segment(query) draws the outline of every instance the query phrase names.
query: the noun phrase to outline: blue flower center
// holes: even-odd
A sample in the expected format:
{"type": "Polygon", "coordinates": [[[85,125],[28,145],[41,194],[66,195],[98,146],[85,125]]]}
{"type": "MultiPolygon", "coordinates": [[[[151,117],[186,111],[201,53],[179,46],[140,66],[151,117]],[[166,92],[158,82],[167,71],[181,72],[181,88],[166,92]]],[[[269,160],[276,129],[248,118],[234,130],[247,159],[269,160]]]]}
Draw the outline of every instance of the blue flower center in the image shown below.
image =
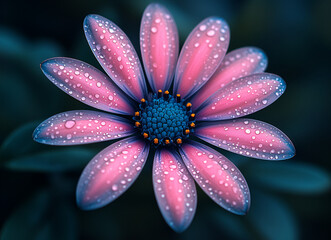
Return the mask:
{"type": "Polygon", "coordinates": [[[178,93],[175,98],[166,91],[163,93],[160,89],[156,94],[152,95],[149,100],[142,99],[139,107],[139,111],[135,112],[135,116],[133,118],[135,122],[135,127],[139,129],[143,137],[151,142],[156,147],[161,146],[171,146],[175,145],[180,146],[187,137],[194,131],[195,123],[195,114],[191,110],[191,106],[190,102],[185,105],[178,93]]]}

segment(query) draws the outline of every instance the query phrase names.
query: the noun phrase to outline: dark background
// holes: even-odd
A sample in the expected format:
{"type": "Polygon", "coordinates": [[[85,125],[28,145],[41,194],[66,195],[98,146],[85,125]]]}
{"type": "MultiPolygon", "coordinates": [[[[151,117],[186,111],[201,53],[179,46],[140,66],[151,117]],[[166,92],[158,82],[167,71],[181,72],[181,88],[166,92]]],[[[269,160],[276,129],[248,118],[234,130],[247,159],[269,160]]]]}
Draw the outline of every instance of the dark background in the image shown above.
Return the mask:
{"type": "Polygon", "coordinates": [[[176,234],[166,225],[157,206],[152,189],[151,159],[134,185],[116,201],[101,209],[89,212],[80,211],[75,204],[75,188],[81,171],[88,161],[110,143],[101,143],[75,147],[50,147],[34,143],[31,138],[32,131],[40,122],[57,113],[70,110],[90,108],[71,98],[50,83],[40,70],[39,66],[42,61],[50,57],[63,56],[80,59],[100,68],[88,46],[82,28],[83,19],[87,14],[96,13],[112,20],[126,32],[139,53],[139,30],[141,17],[144,9],[152,1],[118,0],[70,0],[46,1],[2,0],[0,4],[0,102],[1,106],[0,129],[0,230],[0,240],[15,239],[182,239],[328,239],[330,235],[330,156],[330,103],[329,99],[331,83],[330,74],[331,34],[331,0],[309,1],[289,0],[267,1],[259,0],[239,1],[199,0],[161,1],[171,12],[177,22],[181,46],[192,28],[206,17],[213,15],[223,17],[229,23],[231,32],[230,50],[245,46],[257,46],[265,51],[269,59],[267,71],[281,75],[288,85],[285,94],[271,106],[250,116],[269,123],[283,130],[294,143],[297,153],[293,159],[280,162],[271,162],[240,157],[225,151],[220,151],[236,163],[245,176],[250,187],[252,200],[251,209],[247,216],[242,217],[231,214],[219,207],[200,190],[198,194],[198,208],[192,224],[183,234],[176,234]]]}

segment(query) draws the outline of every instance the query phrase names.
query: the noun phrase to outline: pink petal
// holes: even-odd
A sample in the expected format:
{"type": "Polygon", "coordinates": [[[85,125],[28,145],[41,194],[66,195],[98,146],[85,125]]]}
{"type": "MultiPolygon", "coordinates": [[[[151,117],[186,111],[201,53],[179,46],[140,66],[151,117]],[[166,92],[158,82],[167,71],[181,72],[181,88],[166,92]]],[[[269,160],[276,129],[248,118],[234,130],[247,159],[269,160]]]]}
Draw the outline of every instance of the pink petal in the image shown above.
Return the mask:
{"type": "Polygon", "coordinates": [[[99,15],[88,15],[84,21],[84,29],[87,40],[95,56],[106,72],[119,87],[132,98],[138,100],[138,101],[146,95],[146,88],[145,81],[140,62],[136,52],[132,44],[126,35],[119,27],[109,20],[99,15]]]}
{"type": "Polygon", "coordinates": [[[37,127],[33,134],[35,141],[46,144],[53,145],[73,145],[82,144],[105,141],[123,137],[130,135],[134,132],[133,124],[124,118],[100,112],[83,110],[79,111],[71,111],[58,114],[46,120],[37,127]]]}
{"type": "Polygon", "coordinates": [[[145,142],[135,137],[131,137],[117,142],[109,146],[94,157],[85,168],[79,180],[76,192],[77,203],[83,210],[90,210],[102,207],[116,199],[129,188],[139,175],[146,161],[149,151],[149,145],[146,145],[145,142]]]}
{"type": "Polygon", "coordinates": [[[219,89],[223,87],[227,84],[233,81],[242,77],[256,73],[262,72],[266,69],[267,63],[267,58],[263,51],[257,48],[251,47],[245,47],[233,51],[227,54],[224,58],[221,64],[217,70],[204,86],[202,87],[190,101],[192,104],[194,109],[196,109],[219,89]]]}
{"type": "Polygon", "coordinates": [[[282,95],[285,90],[286,86],[285,82],[277,75],[266,73],[259,73],[244,77],[230,83],[223,88],[219,90],[207,101],[198,109],[197,118],[199,120],[221,120],[241,117],[255,112],[264,108],[272,103],[282,95]]]}
{"type": "Polygon", "coordinates": [[[231,212],[242,215],[248,211],[250,203],[250,195],[248,186],[243,176],[233,163],[221,154],[205,145],[192,141],[184,144],[180,150],[183,160],[192,176],[209,197],[222,207],[231,212]]]}
{"type": "Polygon", "coordinates": [[[174,93],[180,93],[184,99],[190,96],[203,86],[216,70],[220,64],[227,50],[229,42],[229,28],[227,24],[223,19],[212,17],[213,18],[208,18],[201,22],[191,33],[185,42],[179,57],[175,75],[174,89],[174,93]]]}
{"type": "Polygon", "coordinates": [[[178,34],[177,28],[173,18],[167,9],[161,5],[157,4],[150,4],[146,9],[143,15],[140,31],[140,46],[146,74],[150,84],[154,92],[160,89],[163,90],[169,90],[174,73],[174,69],[177,61],[179,45],[178,34]]]}
{"type": "Polygon", "coordinates": [[[86,104],[99,109],[110,112],[124,114],[132,114],[134,110],[131,103],[126,96],[107,76],[92,66],[84,62],[74,59],[60,57],[56,58],[52,58],[45,61],[41,64],[42,71],[55,85],[68,94],[73,97],[86,104]]]}
{"type": "Polygon", "coordinates": [[[294,146],[288,137],[278,129],[266,123],[260,121],[248,119],[238,119],[232,120],[202,124],[196,129],[195,134],[202,139],[216,146],[230,151],[239,154],[260,159],[273,160],[282,160],[290,158],[294,156],[295,152],[294,146]]]}
{"type": "Polygon", "coordinates": [[[190,225],[195,213],[197,201],[195,184],[193,180],[182,161],[180,156],[175,152],[167,149],[157,150],[154,158],[153,175],[154,190],[158,204],[162,214],[169,226],[177,232],[182,232],[190,225]]]}

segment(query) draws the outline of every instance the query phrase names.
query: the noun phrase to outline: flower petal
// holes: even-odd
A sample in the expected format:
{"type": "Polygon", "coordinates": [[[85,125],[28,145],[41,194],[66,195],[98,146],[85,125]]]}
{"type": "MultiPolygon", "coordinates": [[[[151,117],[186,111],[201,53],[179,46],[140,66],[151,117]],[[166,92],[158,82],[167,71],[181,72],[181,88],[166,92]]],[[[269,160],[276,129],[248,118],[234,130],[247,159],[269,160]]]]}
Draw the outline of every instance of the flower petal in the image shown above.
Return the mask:
{"type": "Polygon", "coordinates": [[[276,75],[268,73],[259,73],[244,77],[230,83],[223,88],[219,90],[197,110],[197,120],[222,120],[241,117],[255,112],[264,108],[272,103],[280,97],[283,93],[285,91],[286,85],[282,78],[276,75]]]}
{"type": "Polygon", "coordinates": [[[222,207],[231,212],[241,215],[245,214],[248,211],[250,203],[250,195],[248,186],[245,179],[237,167],[225,157],[221,154],[205,145],[192,141],[184,144],[180,150],[183,160],[192,176],[209,197],[222,207]]]}
{"type": "Polygon", "coordinates": [[[143,15],[140,31],[140,44],[142,56],[146,74],[153,91],[155,92],[160,89],[163,90],[168,90],[170,87],[172,79],[174,74],[174,70],[178,56],[179,46],[178,33],[176,25],[172,16],[166,8],[159,4],[150,4],[146,9],[143,15]]]}
{"type": "Polygon", "coordinates": [[[196,109],[204,102],[215,93],[215,91],[223,87],[227,84],[233,81],[242,77],[256,73],[262,72],[266,69],[267,63],[267,58],[263,51],[257,48],[251,47],[243,47],[235,50],[227,54],[224,58],[221,64],[217,70],[204,86],[202,87],[190,101],[192,103],[193,109],[196,109]]]}
{"type": "Polygon", "coordinates": [[[182,232],[190,225],[195,213],[197,201],[195,184],[193,180],[182,161],[180,156],[174,151],[170,151],[167,149],[157,150],[154,158],[153,173],[153,178],[154,190],[158,204],[162,214],[169,226],[177,232],[182,232]]]}
{"type": "Polygon", "coordinates": [[[278,129],[266,123],[260,121],[249,119],[237,119],[235,120],[231,120],[200,124],[195,133],[197,136],[211,144],[238,154],[255,158],[269,160],[282,160],[290,158],[294,156],[295,152],[294,146],[288,137],[278,129]]]}
{"type": "Polygon", "coordinates": [[[175,75],[174,89],[174,93],[178,93],[182,95],[183,98],[187,98],[193,94],[206,83],[216,70],[220,64],[227,50],[229,42],[229,28],[226,22],[220,18],[212,17],[204,20],[193,30],[185,42],[179,57],[175,75]]]}
{"type": "Polygon", "coordinates": [[[88,15],[84,21],[84,29],[87,40],[95,56],[106,72],[119,87],[131,97],[138,101],[146,95],[146,85],[140,62],[136,52],[132,44],[126,35],[119,27],[109,20],[99,15],[88,15]]]}
{"type": "Polygon", "coordinates": [[[124,118],[100,112],[82,110],[80,111],[71,111],[65,112],[55,115],[41,123],[35,130],[33,134],[34,140],[41,143],[52,145],[75,145],[82,144],[105,141],[123,137],[131,135],[135,131],[132,124],[124,118]]]}
{"type": "Polygon", "coordinates": [[[132,137],[130,138],[121,140],[109,146],[94,157],[85,168],[78,182],[76,193],[77,204],[84,210],[90,210],[102,207],[116,199],[118,197],[129,188],[141,172],[147,158],[149,151],[149,145],[136,137],[132,137]]]}
{"type": "Polygon", "coordinates": [[[132,104],[121,90],[103,73],[87,63],[75,59],[60,57],[52,58],[45,61],[41,64],[41,69],[50,81],[51,81],[59,88],[71,96],[86,104],[99,109],[110,112],[122,114],[132,114],[134,111],[132,104]]]}

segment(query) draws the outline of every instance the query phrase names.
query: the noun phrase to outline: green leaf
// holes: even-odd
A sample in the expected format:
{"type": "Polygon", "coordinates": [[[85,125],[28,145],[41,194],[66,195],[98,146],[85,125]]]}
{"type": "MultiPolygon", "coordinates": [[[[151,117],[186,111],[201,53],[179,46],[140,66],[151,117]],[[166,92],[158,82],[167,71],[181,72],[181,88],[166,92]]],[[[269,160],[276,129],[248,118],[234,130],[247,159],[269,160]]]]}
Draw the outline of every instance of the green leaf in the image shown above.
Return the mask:
{"type": "Polygon", "coordinates": [[[253,182],[269,189],[272,188],[276,190],[280,190],[286,192],[297,194],[298,193],[305,194],[320,193],[325,191],[330,188],[330,176],[327,172],[322,169],[311,164],[296,162],[290,162],[286,161],[278,162],[258,161],[248,167],[247,172],[247,176],[251,178],[253,182]]]}
{"type": "Polygon", "coordinates": [[[19,157],[8,160],[4,165],[8,168],[14,170],[22,171],[45,172],[50,172],[69,171],[77,169],[81,169],[92,159],[95,154],[94,152],[86,149],[76,148],[77,149],[60,150],[56,150],[38,153],[26,156],[19,157]]]}
{"type": "Polygon", "coordinates": [[[217,211],[213,211],[210,213],[213,218],[213,221],[218,228],[220,228],[229,239],[236,239],[240,240],[245,239],[253,239],[253,235],[249,228],[248,224],[245,222],[243,216],[239,216],[221,209],[221,210],[217,211]]]}
{"type": "Polygon", "coordinates": [[[1,234],[0,240],[34,240],[35,235],[38,230],[38,226],[43,220],[47,207],[48,203],[50,199],[49,195],[44,191],[38,193],[30,199],[15,211],[14,212],[5,223],[2,229],[1,234]]]}
{"type": "Polygon", "coordinates": [[[77,239],[76,216],[73,207],[63,198],[59,198],[59,196],[48,191],[40,191],[27,201],[24,203],[16,210],[13,213],[5,223],[1,232],[0,240],[42,240],[46,239],[51,240],[55,240],[59,239],[64,240],[72,240],[77,239]]]}
{"type": "Polygon", "coordinates": [[[273,240],[294,240],[298,239],[297,225],[293,215],[289,208],[278,199],[269,195],[263,193],[257,192],[253,192],[252,197],[253,201],[252,202],[251,208],[246,217],[254,232],[260,236],[260,239],[273,240]]]}
{"type": "Polygon", "coordinates": [[[6,138],[1,146],[0,151],[1,155],[4,156],[9,157],[13,157],[28,153],[39,148],[40,148],[41,145],[32,140],[32,134],[34,130],[38,125],[41,122],[30,122],[21,126],[16,129],[6,138]]]}

